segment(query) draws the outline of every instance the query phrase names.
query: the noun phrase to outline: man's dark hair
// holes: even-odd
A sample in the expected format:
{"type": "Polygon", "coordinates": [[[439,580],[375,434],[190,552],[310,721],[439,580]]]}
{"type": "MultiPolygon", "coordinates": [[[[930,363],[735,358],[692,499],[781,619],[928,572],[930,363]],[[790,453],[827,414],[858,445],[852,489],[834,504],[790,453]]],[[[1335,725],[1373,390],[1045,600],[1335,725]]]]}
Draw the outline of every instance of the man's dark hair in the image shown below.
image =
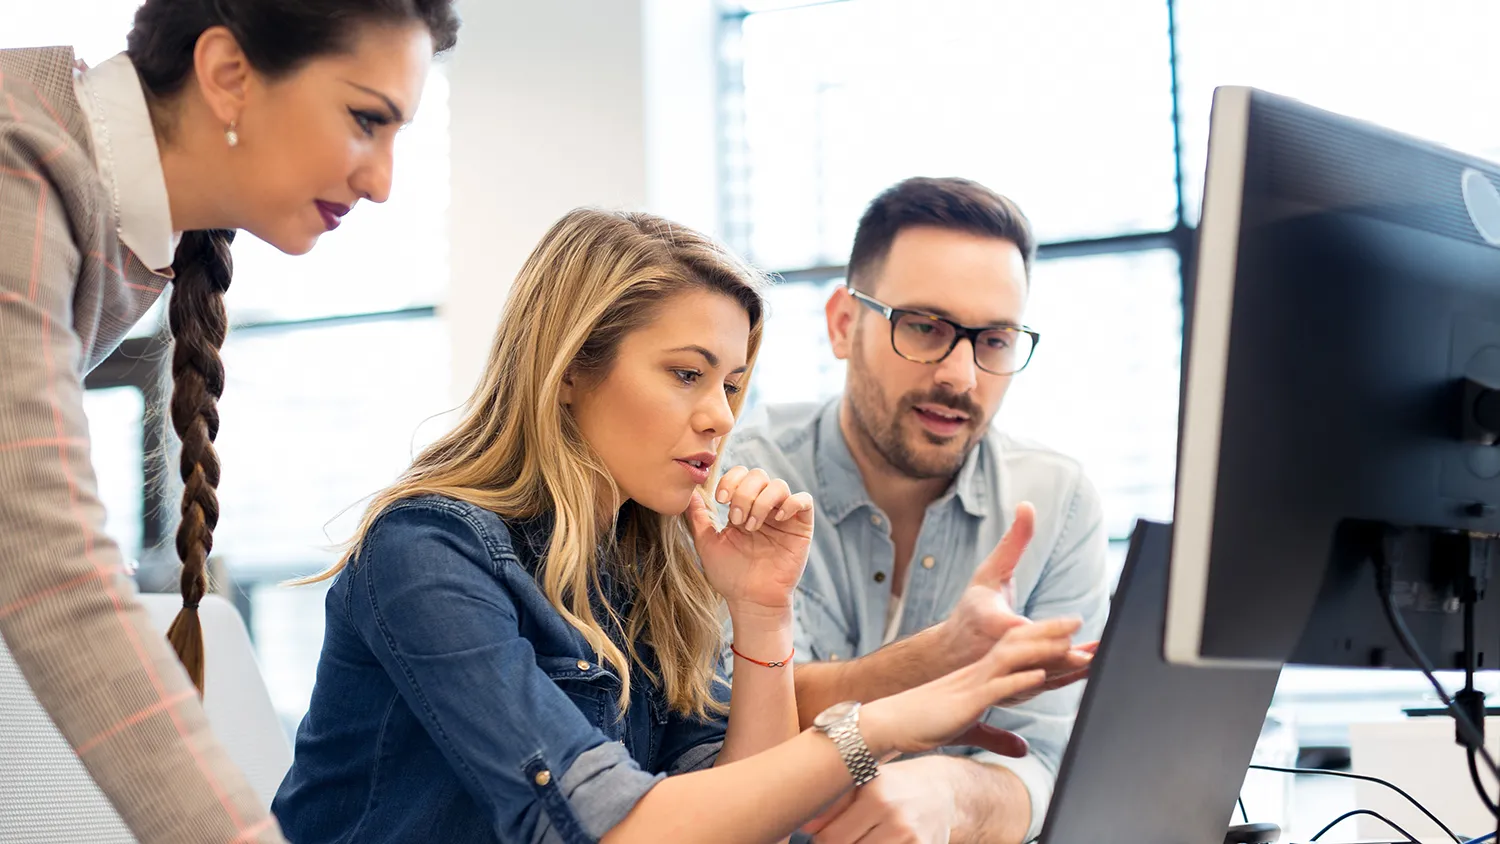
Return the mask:
{"type": "Polygon", "coordinates": [[[1015,244],[1022,254],[1028,281],[1037,246],[1029,221],[1015,202],[974,181],[960,178],[937,178],[917,177],[907,179],[885,190],[869,204],[859,222],[847,271],[849,280],[856,288],[869,291],[871,276],[888,255],[894,241],[903,228],[926,226],[1007,240],[1015,244]]]}

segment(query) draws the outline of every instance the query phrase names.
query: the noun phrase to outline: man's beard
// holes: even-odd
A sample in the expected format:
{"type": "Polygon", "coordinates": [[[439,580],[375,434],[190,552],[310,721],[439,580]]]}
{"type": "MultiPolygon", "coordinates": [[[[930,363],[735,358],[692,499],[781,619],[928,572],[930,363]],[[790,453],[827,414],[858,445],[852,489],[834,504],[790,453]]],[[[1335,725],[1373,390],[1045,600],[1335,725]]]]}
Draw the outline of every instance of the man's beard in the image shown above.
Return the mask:
{"type": "Polygon", "coordinates": [[[915,479],[937,479],[954,477],[984,430],[984,412],[970,396],[937,389],[909,392],[893,405],[885,397],[880,384],[861,364],[855,363],[850,367],[849,392],[851,418],[857,435],[868,444],[897,472],[915,479]],[[947,407],[967,415],[971,429],[949,438],[938,437],[925,429],[919,432],[933,446],[948,446],[943,449],[914,449],[903,434],[903,422],[912,415],[916,406],[925,403],[947,407]],[[954,439],[967,437],[960,449],[951,451],[954,439]]]}

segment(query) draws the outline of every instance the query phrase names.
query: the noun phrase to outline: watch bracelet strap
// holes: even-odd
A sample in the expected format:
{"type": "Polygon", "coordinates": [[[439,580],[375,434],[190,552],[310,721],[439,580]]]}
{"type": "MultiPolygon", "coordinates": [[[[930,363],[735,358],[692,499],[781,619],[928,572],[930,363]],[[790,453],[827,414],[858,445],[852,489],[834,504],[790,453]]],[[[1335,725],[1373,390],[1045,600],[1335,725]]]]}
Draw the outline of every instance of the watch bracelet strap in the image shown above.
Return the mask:
{"type": "Polygon", "coordinates": [[[855,787],[862,786],[875,778],[878,774],[878,762],[871,754],[856,722],[843,724],[827,731],[853,779],[855,787]]]}

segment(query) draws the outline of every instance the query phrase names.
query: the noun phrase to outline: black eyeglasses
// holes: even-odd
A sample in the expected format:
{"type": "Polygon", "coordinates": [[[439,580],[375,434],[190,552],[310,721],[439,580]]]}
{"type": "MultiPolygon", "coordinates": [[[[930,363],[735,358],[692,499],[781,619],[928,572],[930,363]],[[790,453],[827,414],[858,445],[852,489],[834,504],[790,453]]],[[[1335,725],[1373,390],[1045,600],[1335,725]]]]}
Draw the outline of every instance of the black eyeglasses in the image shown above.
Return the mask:
{"type": "Polygon", "coordinates": [[[1040,340],[1040,333],[1023,326],[1000,325],[981,327],[968,327],[948,319],[917,311],[894,308],[850,287],[848,291],[856,300],[890,320],[892,349],[906,360],[927,364],[939,363],[952,353],[960,339],[968,339],[972,346],[975,364],[980,370],[997,375],[1015,374],[1027,366],[1040,340]]]}

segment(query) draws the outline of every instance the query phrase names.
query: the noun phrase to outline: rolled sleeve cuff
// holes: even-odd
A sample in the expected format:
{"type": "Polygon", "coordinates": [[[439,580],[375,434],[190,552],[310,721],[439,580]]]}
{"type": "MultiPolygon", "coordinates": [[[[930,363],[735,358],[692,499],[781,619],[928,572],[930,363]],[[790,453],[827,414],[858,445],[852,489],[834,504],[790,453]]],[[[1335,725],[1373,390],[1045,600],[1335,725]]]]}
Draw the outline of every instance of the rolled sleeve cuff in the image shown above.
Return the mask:
{"type": "Polygon", "coordinates": [[[1041,759],[1034,755],[1017,758],[1007,757],[981,750],[975,752],[971,757],[974,761],[1004,767],[1015,773],[1025,786],[1030,799],[1030,823],[1024,841],[1034,841],[1039,837],[1050,802],[1056,779],[1055,775],[1041,759]]]}
{"type": "Polygon", "coordinates": [[[533,786],[538,790],[543,810],[531,844],[576,844],[581,841],[595,842],[624,819],[637,803],[664,775],[653,775],[640,769],[620,742],[608,742],[582,753],[561,777],[543,784],[532,778],[533,786]]]}
{"type": "Polygon", "coordinates": [[[713,767],[723,747],[723,740],[717,740],[694,746],[683,753],[669,766],[668,775],[677,775],[707,769],[713,767]]]}

